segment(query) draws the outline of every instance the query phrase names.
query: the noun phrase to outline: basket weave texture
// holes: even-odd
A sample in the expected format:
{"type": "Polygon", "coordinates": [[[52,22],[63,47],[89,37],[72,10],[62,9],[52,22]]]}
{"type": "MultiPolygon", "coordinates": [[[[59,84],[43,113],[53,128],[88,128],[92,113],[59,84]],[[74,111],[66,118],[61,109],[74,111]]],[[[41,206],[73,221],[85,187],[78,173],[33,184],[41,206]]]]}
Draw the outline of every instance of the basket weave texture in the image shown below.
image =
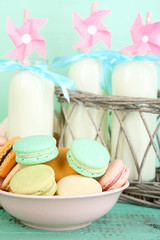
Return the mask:
{"type": "MultiPolygon", "coordinates": [[[[65,107],[67,102],[60,88],[56,88],[55,92],[58,99],[61,105],[61,135],[59,141],[59,147],[64,147],[64,137],[66,128],[68,128],[73,139],[75,139],[73,130],[70,124],[70,118],[74,111],[75,106],[79,105],[84,106],[90,118],[91,122],[96,130],[95,140],[99,139],[104,146],[107,147],[102,135],[101,134],[101,128],[103,127],[105,116],[107,111],[114,112],[120,125],[119,136],[117,143],[116,150],[115,158],[117,157],[122,133],[124,134],[134,160],[135,164],[138,174],[138,181],[130,181],[130,186],[122,193],[119,200],[122,202],[131,203],[151,207],[160,208],[160,168],[156,168],[156,177],[155,182],[149,182],[141,180],[141,175],[145,160],[151,146],[152,146],[154,150],[158,160],[160,161],[160,141],[159,137],[160,127],[160,99],[140,98],[127,97],[117,96],[110,96],[98,95],[86,92],[68,90],[70,98],[70,102],[72,103],[72,108],[68,114],[65,107]],[[147,146],[140,166],[139,167],[134,149],[125,128],[124,122],[130,112],[137,112],[142,120],[148,134],[150,140],[147,146]],[[152,134],[145,119],[144,113],[156,114],[158,119],[158,123],[154,132],[152,134]],[[93,117],[92,117],[90,109],[96,109],[103,110],[104,113],[98,127],[96,124],[93,117]],[[125,112],[123,119],[120,113],[121,111],[125,112]]],[[[160,92],[158,92],[158,96],[160,96],[160,92]]]]}

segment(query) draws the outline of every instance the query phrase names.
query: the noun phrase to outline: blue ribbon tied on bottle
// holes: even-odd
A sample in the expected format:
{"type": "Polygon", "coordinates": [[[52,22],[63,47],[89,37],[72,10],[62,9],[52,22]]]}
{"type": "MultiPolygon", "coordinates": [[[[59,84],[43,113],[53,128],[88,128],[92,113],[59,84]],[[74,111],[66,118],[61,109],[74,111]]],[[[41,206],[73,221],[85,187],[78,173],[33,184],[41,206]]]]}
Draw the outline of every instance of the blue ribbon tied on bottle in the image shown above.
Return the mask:
{"type": "Polygon", "coordinates": [[[34,74],[41,77],[45,78],[52,81],[58,85],[59,85],[62,90],[64,96],[67,100],[69,103],[70,101],[69,95],[67,89],[73,90],[74,88],[75,90],[75,82],[68,78],[59,74],[52,72],[48,71],[46,67],[43,67],[46,65],[35,65],[37,66],[29,65],[24,65],[20,63],[14,61],[6,60],[1,60],[0,63],[0,72],[6,71],[23,70],[29,71],[34,74]]]}
{"type": "Polygon", "coordinates": [[[159,65],[158,62],[160,59],[160,55],[148,55],[138,56],[140,55],[134,56],[129,56],[125,54],[119,52],[108,50],[95,50],[87,53],[79,52],[78,53],[66,56],[57,57],[53,59],[52,64],[53,68],[62,68],[72,63],[88,58],[94,58],[100,60],[102,64],[102,71],[100,79],[100,85],[102,89],[110,95],[112,94],[111,74],[111,70],[118,64],[128,61],[140,60],[145,61],[157,62],[157,65],[159,65]]]}
{"type": "Polygon", "coordinates": [[[75,54],[66,56],[56,57],[57,58],[53,59],[52,64],[53,68],[62,68],[72,63],[88,58],[94,58],[100,60],[102,64],[102,71],[100,79],[100,85],[103,90],[109,94],[111,94],[111,70],[110,68],[111,64],[111,60],[116,59],[116,55],[119,54],[113,51],[103,50],[96,50],[87,53],[79,52],[75,54]]]}

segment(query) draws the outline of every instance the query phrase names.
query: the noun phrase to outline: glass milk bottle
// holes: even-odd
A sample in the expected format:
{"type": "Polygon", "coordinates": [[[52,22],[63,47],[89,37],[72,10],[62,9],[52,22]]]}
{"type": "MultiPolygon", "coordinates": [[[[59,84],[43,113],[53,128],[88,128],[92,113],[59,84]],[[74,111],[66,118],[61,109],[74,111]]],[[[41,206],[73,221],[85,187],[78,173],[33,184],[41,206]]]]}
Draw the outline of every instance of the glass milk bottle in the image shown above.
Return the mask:
{"type": "MultiPolygon", "coordinates": [[[[49,80],[34,74],[29,71],[23,70],[17,70],[13,75],[10,81],[9,86],[9,94],[8,115],[9,139],[15,136],[19,136],[24,137],[32,135],[53,135],[54,99],[54,83],[49,80]]],[[[42,66],[46,68],[46,65],[42,66]]],[[[33,63],[30,64],[33,65],[33,63]]]]}
{"type": "MultiPolygon", "coordinates": [[[[114,95],[136,97],[153,98],[157,98],[157,74],[156,69],[153,63],[146,61],[135,60],[135,61],[126,62],[121,64],[117,65],[113,71],[112,78],[112,94],[114,95]]],[[[126,128],[128,136],[135,152],[138,161],[139,167],[143,157],[147,146],[150,140],[146,129],[138,112],[130,112],[125,121],[124,122],[124,127],[126,128]]],[[[127,142],[123,134],[121,143],[119,148],[119,152],[117,157],[122,159],[126,165],[130,168],[130,180],[137,180],[138,176],[133,157],[132,156],[127,142]]],[[[145,160],[144,166],[143,166],[141,178],[147,181],[153,180],[155,177],[155,153],[152,145],[145,160]]],[[[111,148],[112,158],[114,158],[116,149],[118,135],[120,126],[114,113],[112,116],[112,133],[111,148]]],[[[156,127],[156,114],[143,113],[145,118],[152,135],[156,127]]],[[[121,117],[124,116],[124,112],[119,112],[121,113],[121,117]]]]}
{"type": "MultiPolygon", "coordinates": [[[[76,84],[76,90],[84,91],[102,95],[105,92],[101,89],[100,84],[100,80],[102,69],[102,65],[100,61],[96,59],[92,58],[87,58],[74,63],[71,67],[69,73],[69,78],[73,80],[76,84]]],[[[84,106],[78,105],[77,104],[69,120],[70,125],[75,138],[84,137],[95,139],[96,133],[97,133],[95,128],[92,122],[91,121],[89,116],[84,106]]],[[[97,127],[99,127],[100,122],[103,115],[103,111],[95,109],[89,108],[89,110],[97,127]]],[[[73,140],[70,132],[68,128],[67,126],[64,138],[64,143],[65,147],[70,147],[71,144],[73,140]]],[[[68,113],[72,110],[73,104],[69,104],[67,108],[67,113],[68,113]]],[[[105,137],[105,129],[102,129],[101,133],[103,138],[105,137]]]]}

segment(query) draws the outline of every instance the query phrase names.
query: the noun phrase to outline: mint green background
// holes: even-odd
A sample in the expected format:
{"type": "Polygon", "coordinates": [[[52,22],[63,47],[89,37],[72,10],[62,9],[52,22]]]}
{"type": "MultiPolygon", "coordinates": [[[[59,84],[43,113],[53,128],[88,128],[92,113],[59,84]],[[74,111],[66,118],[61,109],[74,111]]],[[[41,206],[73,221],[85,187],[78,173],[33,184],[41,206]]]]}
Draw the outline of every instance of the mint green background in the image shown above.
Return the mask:
{"type": "MultiPolygon", "coordinates": [[[[30,9],[30,17],[41,18],[48,18],[49,22],[44,26],[39,30],[46,40],[47,44],[47,61],[48,59],[50,69],[51,62],[54,57],[73,53],[77,52],[72,47],[80,38],[77,32],[72,28],[72,14],[74,10],[85,19],[89,14],[92,1],[88,0],[25,0],[0,0],[0,58],[4,60],[4,56],[15,47],[5,32],[6,18],[8,15],[16,25],[17,27],[22,25],[23,21],[23,12],[25,8],[30,9]]],[[[112,11],[103,21],[111,33],[112,35],[112,50],[117,50],[132,43],[129,31],[130,26],[137,15],[140,12],[144,21],[146,16],[146,11],[152,11],[153,15],[152,22],[160,21],[160,0],[97,0],[98,5],[98,9],[111,9],[112,11]]],[[[0,73],[0,122],[8,115],[8,83],[12,73],[0,73]]],[[[106,49],[106,46],[102,43],[98,43],[96,47],[106,49]]],[[[30,59],[39,57],[39,54],[35,53],[30,56],[30,59]]],[[[56,71],[67,75],[67,69],[56,71]]],[[[56,110],[58,105],[56,104],[56,110]]]]}

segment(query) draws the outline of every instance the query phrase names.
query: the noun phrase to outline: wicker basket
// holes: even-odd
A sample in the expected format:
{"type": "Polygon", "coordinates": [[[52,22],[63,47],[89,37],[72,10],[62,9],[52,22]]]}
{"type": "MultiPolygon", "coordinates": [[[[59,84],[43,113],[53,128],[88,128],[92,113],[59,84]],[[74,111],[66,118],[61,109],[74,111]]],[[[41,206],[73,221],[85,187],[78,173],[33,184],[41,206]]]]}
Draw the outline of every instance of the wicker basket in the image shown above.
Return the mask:
{"type": "MultiPolygon", "coordinates": [[[[120,125],[119,136],[119,141],[117,142],[116,153],[118,150],[119,144],[121,140],[122,131],[126,139],[133,157],[137,169],[138,175],[138,181],[131,181],[129,187],[121,194],[120,199],[121,202],[132,203],[152,207],[160,208],[160,168],[156,168],[156,182],[149,182],[141,180],[141,174],[144,163],[148,152],[151,146],[153,146],[153,148],[159,161],[160,161],[160,141],[158,131],[160,128],[160,121],[152,136],[144,117],[144,113],[157,114],[158,118],[160,117],[160,100],[158,99],[137,98],[114,96],[109,96],[97,95],[85,92],[77,91],[68,91],[70,96],[70,100],[73,106],[68,116],[64,105],[67,103],[60,88],[56,88],[56,94],[59,101],[61,105],[61,133],[59,141],[59,148],[64,146],[63,142],[66,128],[68,127],[74,140],[74,134],[69,122],[69,120],[74,111],[75,105],[82,105],[85,107],[88,114],[95,128],[97,133],[95,139],[99,138],[102,144],[106,147],[106,145],[100,131],[103,126],[104,119],[107,111],[110,110],[114,112],[118,120],[120,125]],[[129,138],[126,130],[124,124],[123,124],[129,113],[134,111],[138,112],[142,120],[148,134],[150,141],[146,149],[142,162],[141,166],[138,166],[138,164],[134,150],[129,138]],[[91,108],[104,110],[104,113],[102,119],[99,126],[96,125],[90,111],[91,108]],[[119,111],[125,112],[125,116],[122,118],[119,111]],[[158,144],[155,143],[157,139],[158,144]]],[[[158,91],[158,95],[160,94],[158,91]]]]}

